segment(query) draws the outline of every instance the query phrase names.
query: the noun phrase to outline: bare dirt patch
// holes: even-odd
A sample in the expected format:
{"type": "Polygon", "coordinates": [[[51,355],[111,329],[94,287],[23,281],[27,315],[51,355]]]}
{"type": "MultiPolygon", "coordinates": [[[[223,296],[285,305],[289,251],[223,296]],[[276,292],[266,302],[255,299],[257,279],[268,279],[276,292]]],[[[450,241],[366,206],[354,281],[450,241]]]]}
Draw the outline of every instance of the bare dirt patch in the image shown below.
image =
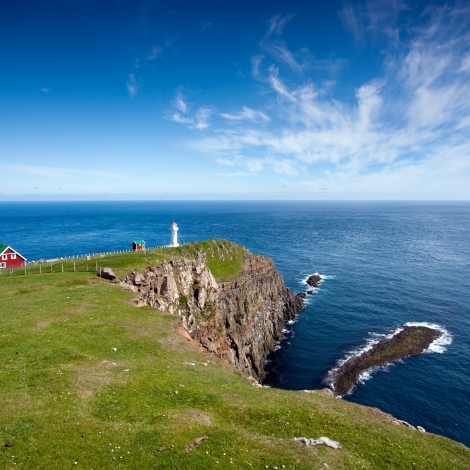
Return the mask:
{"type": "Polygon", "coordinates": [[[102,386],[116,381],[116,375],[111,373],[111,369],[117,366],[115,362],[104,360],[98,364],[91,366],[86,366],[74,367],[76,374],[75,379],[72,383],[72,387],[78,397],[85,401],[89,400],[92,397],[100,390],[102,386]]]}
{"type": "Polygon", "coordinates": [[[45,320],[43,321],[42,321],[37,324],[37,328],[40,330],[41,330],[47,327],[51,322],[50,320],[45,320]]]}
{"type": "Polygon", "coordinates": [[[179,411],[172,416],[181,424],[188,424],[186,425],[197,424],[207,426],[212,426],[212,421],[211,417],[209,413],[205,413],[199,410],[195,409],[186,409],[183,411],[179,411]]]}

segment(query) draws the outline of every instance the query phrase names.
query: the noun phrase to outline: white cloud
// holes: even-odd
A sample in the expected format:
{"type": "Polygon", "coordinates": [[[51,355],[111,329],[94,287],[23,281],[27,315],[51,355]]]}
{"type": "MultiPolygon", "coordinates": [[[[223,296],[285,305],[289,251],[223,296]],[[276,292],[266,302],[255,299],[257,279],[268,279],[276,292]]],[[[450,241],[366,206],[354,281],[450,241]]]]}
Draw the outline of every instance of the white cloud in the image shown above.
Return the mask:
{"type": "Polygon", "coordinates": [[[213,107],[209,106],[200,106],[192,116],[188,115],[190,108],[186,102],[182,93],[178,91],[175,98],[172,102],[172,106],[177,110],[169,113],[167,118],[175,122],[187,125],[188,128],[202,130],[209,127],[208,121],[210,117],[215,111],[213,107]]]}
{"type": "MultiPolygon", "coordinates": [[[[304,175],[304,183],[312,187],[360,194],[362,184],[372,193],[393,196],[403,183],[410,186],[400,194],[412,197],[419,189],[423,195],[441,197],[440,188],[447,186],[449,193],[470,195],[463,182],[470,181],[470,146],[468,139],[470,128],[470,83],[465,72],[470,65],[467,32],[470,28],[470,6],[454,8],[445,7],[428,11],[426,23],[415,29],[412,38],[395,50],[396,43],[386,54],[384,74],[361,85],[355,91],[354,102],[336,100],[313,82],[306,80],[295,84],[282,78],[278,66],[270,65],[263,74],[260,69],[262,56],[252,58],[254,79],[266,85],[261,97],[275,96],[262,111],[263,118],[252,108],[245,106],[237,113],[219,113],[227,121],[205,137],[189,142],[190,147],[215,156],[218,164],[234,166],[244,173],[256,174],[269,170],[292,177],[304,175]],[[227,157],[239,151],[245,158],[237,160],[227,157]],[[315,177],[307,177],[312,171],[315,177]]],[[[286,21],[282,22],[276,17],[270,24],[267,36],[281,33],[286,21]]],[[[399,2],[391,2],[390,8],[398,13],[405,7],[399,2]]],[[[374,20],[369,12],[369,23],[383,21],[378,13],[374,20]]]]}
{"type": "Polygon", "coordinates": [[[246,165],[249,171],[255,173],[253,172],[258,172],[263,170],[264,168],[264,166],[262,162],[257,160],[249,160],[251,161],[247,161],[246,165]]]}
{"type": "Polygon", "coordinates": [[[284,17],[278,13],[271,18],[267,22],[269,26],[265,36],[265,39],[271,38],[273,34],[274,35],[280,36],[284,27],[295,15],[291,15],[284,17]]]}
{"type": "Polygon", "coordinates": [[[241,121],[245,120],[252,121],[269,121],[269,117],[263,112],[254,110],[254,109],[243,106],[241,111],[237,113],[231,113],[233,114],[225,113],[220,113],[220,116],[228,120],[233,121],[241,121]]]}
{"type": "Polygon", "coordinates": [[[138,91],[138,87],[136,79],[134,74],[128,74],[128,81],[126,84],[127,89],[130,96],[132,98],[136,95],[138,91]]]}
{"type": "Polygon", "coordinates": [[[185,114],[189,111],[189,107],[185,101],[183,96],[181,92],[179,90],[176,95],[175,99],[172,103],[173,107],[175,108],[182,113],[185,114]]]}
{"type": "Polygon", "coordinates": [[[157,56],[162,53],[162,48],[158,46],[153,45],[146,59],[150,61],[156,59],[157,56]]]}
{"type": "Polygon", "coordinates": [[[209,126],[208,121],[209,117],[214,113],[214,109],[212,107],[206,106],[200,106],[195,114],[195,118],[193,126],[197,129],[204,129],[208,127],[209,126]]]}
{"type": "Polygon", "coordinates": [[[233,167],[233,166],[237,165],[237,164],[240,160],[244,158],[242,155],[236,155],[232,158],[224,158],[220,157],[216,158],[216,162],[220,164],[221,165],[233,167]]]}
{"type": "MultiPolygon", "coordinates": [[[[280,15],[275,15],[268,21],[269,27],[264,37],[260,43],[260,47],[262,51],[268,54],[275,60],[288,65],[291,70],[299,74],[302,73],[302,66],[297,60],[294,53],[289,50],[280,38],[284,26],[292,19],[294,15],[283,17],[280,15]]],[[[254,65],[252,58],[253,74],[259,73],[259,61],[257,64],[255,69],[254,65]]]]}
{"type": "Polygon", "coordinates": [[[460,69],[459,67],[458,72],[469,72],[470,70],[470,53],[467,53],[462,59],[460,69]]]}
{"type": "Polygon", "coordinates": [[[262,76],[260,71],[259,69],[262,62],[264,58],[265,57],[261,55],[257,55],[251,58],[252,70],[252,76],[257,79],[262,76]]]}
{"type": "Polygon", "coordinates": [[[391,44],[396,43],[398,39],[397,35],[398,31],[396,24],[399,16],[402,11],[408,10],[406,3],[400,0],[366,0],[361,2],[345,3],[340,12],[340,16],[344,27],[353,37],[358,47],[365,47],[366,39],[370,37],[374,42],[382,35],[387,38],[391,44]]]}

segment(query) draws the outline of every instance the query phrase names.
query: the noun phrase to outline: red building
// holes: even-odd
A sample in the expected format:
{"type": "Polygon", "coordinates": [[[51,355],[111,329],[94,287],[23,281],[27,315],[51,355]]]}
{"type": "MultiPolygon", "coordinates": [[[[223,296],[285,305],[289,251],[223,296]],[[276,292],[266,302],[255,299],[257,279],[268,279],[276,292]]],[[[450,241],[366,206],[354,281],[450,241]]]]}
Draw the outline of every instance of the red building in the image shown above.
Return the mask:
{"type": "Polygon", "coordinates": [[[16,268],[25,266],[26,262],[26,258],[25,258],[9,246],[2,241],[2,243],[0,246],[0,269],[16,268]]]}
{"type": "Polygon", "coordinates": [[[132,247],[133,251],[140,251],[145,250],[145,241],[143,240],[136,240],[132,242],[132,247]]]}

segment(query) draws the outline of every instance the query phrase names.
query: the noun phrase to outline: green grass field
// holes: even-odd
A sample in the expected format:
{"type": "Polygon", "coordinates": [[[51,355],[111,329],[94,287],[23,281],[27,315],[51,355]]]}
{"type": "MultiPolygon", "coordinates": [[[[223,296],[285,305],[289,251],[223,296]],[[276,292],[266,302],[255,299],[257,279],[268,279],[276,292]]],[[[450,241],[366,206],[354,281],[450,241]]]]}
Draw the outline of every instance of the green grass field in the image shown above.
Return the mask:
{"type": "MultiPolygon", "coordinates": [[[[131,302],[133,295],[91,273],[67,271],[29,275],[0,276],[0,395],[0,469],[25,468],[56,469],[76,468],[97,469],[119,468],[158,469],[264,468],[315,469],[327,468],[340,469],[469,469],[470,449],[448,439],[427,433],[421,433],[387,422],[379,411],[332,398],[323,392],[306,393],[253,387],[242,374],[209,353],[201,351],[176,332],[174,326],[177,318],[148,307],[136,308],[131,302]],[[321,446],[308,448],[292,439],[302,436],[315,438],[325,436],[342,443],[343,451],[321,446]],[[184,450],[199,437],[209,437],[192,451],[184,450]],[[3,446],[12,439],[12,447],[3,446]]],[[[116,255],[100,262],[102,266],[110,266],[119,274],[183,255],[192,256],[202,247],[207,251],[209,265],[219,280],[233,278],[242,268],[244,249],[228,243],[222,259],[215,248],[217,241],[148,253],[116,255]]]]}

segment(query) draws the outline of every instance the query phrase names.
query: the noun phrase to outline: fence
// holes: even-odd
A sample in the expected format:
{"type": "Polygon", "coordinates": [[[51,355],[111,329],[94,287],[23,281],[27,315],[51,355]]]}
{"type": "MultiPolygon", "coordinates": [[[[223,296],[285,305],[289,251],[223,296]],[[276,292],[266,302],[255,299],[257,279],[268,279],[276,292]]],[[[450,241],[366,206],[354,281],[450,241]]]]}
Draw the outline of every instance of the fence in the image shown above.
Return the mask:
{"type": "Polygon", "coordinates": [[[160,249],[168,247],[166,246],[158,246],[156,247],[146,248],[143,250],[122,250],[72,256],[28,262],[24,267],[0,269],[0,277],[16,275],[23,275],[64,272],[100,272],[102,266],[99,265],[98,261],[106,256],[129,253],[142,254],[148,253],[160,249]]]}

